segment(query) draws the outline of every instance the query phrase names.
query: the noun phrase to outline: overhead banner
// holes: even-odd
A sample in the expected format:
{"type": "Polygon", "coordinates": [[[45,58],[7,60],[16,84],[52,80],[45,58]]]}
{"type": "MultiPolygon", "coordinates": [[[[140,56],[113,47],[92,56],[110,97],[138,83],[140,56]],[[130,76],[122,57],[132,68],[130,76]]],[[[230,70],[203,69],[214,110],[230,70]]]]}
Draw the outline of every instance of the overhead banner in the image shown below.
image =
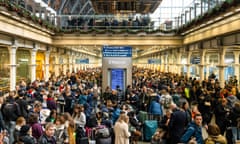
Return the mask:
{"type": "Polygon", "coordinates": [[[159,59],[148,59],[148,64],[161,64],[161,60],[159,59]]]}
{"type": "Polygon", "coordinates": [[[132,57],[132,47],[128,46],[103,46],[102,52],[102,56],[105,57],[132,57]]]}
{"type": "Polygon", "coordinates": [[[89,58],[84,58],[86,59],[76,59],[76,64],[89,64],[89,58]]]}

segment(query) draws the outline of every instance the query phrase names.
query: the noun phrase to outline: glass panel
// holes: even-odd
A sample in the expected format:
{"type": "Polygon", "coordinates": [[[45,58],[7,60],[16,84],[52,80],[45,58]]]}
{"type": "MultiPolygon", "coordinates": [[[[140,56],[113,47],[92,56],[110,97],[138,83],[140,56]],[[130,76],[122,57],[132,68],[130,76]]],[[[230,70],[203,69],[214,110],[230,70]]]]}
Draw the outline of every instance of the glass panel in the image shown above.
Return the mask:
{"type": "Polygon", "coordinates": [[[0,47],[0,71],[1,75],[0,80],[0,90],[2,93],[0,94],[3,94],[7,92],[8,92],[10,83],[10,79],[9,81],[10,75],[9,76],[10,72],[10,66],[9,68],[10,60],[9,53],[7,48],[0,47]]]}
{"type": "Polygon", "coordinates": [[[30,64],[29,66],[31,58],[30,53],[28,50],[19,49],[18,51],[17,49],[17,57],[16,61],[17,59],[16,63],[18,64],[17,69],[17,82],[21,81],[19,80],[24,80],[28,82],[30,79],[30,64]]]}

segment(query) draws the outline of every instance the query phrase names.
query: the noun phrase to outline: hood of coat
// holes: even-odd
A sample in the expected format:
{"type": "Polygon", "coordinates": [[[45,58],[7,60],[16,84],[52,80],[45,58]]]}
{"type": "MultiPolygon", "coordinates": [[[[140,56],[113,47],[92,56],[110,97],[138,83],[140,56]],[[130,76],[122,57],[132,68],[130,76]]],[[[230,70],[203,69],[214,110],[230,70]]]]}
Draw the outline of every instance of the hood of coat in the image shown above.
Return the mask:
{"type": "Polygon", "coordinates": [[[206,143],[209,141],[214,141],[216,143],[227,144],[226,138],[224,136],[220,135],[216,136],[210,136],[207,138],[207,142],[206,143]]]}

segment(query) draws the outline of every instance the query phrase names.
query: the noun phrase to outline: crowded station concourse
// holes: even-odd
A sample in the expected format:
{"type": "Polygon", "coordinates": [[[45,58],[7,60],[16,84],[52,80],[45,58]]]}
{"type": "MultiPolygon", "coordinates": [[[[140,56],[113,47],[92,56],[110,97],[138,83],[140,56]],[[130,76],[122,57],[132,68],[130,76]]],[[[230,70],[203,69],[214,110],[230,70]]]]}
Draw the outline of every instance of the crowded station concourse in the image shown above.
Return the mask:
{"type": "Polygon", "coordinates": [[[97,144],[176,144],[180,143],[209,144],[235,144],[240,142],[240,100],[239,86],[240,22],[239,16],[240,10],[240,0],[117,0],[113,1],[107,0],[0,0],[0,144],[97,144]]]}

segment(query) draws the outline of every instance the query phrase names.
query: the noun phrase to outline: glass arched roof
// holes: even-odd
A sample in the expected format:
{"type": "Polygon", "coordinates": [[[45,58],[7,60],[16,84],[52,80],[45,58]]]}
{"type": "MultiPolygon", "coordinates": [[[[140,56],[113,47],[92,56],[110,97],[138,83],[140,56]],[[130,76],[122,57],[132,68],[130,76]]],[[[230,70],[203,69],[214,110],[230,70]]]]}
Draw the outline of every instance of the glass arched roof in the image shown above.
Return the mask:
{"type": "Polygon", "coordinates": [[[159,6],[154,13],[150,15],[153,21],[155,26],[165,27],[166,22],[172,22],[173,29],[175,27],[182,24],[180,24],[176,24],[181,22],[177,19],[181,19],[181,16],[183,20],[182,25],[183,24],[187,21],[191,20],[190,19],[190,12],[191,14],[191,19],[194,19],[194,17],[200,15],[202,10],[202,13],[206,12],[208,9],[212,8],[217,4],[219,4],[226,0],[163,0],[159,6]],[[196,10],[196,15],[195,13],[196,10]]]}

